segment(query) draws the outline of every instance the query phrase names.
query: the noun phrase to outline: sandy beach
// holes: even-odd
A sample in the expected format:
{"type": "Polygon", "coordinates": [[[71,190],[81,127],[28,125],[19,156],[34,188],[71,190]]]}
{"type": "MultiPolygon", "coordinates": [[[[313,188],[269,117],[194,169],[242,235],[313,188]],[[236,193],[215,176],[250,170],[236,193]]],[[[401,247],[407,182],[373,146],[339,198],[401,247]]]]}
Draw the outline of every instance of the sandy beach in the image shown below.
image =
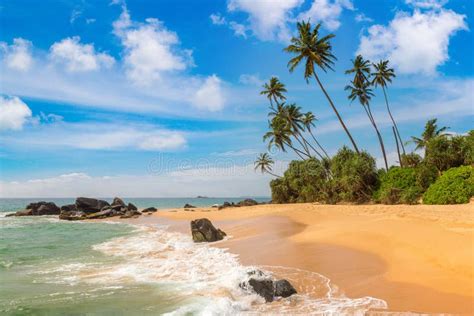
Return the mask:
{"type": "MultiPolygon", "coordinates": [[[[189,220],[206,217],[230,236],[228,240],[215,244],[239,255],[241,262],[246,265],[281,266],[319,273],[329,278],[339,291],[349,297],[371,296],[385,300],[392,311],[412,312],[474,314],[474,204],[463,205],[436,206],[418,205],[398,205],[394,206],[378,205],[327,205],[305,204],[263,205],[220,210],[209,208],[199,208],[189,212],[179,208],[168,212],[159,211],[151,216],[144,216],[129,221],[136,223],[149,223],[156,222],[169,224],[171,229],[189,233],[189,220]]],[[[303,290],[305,281],[303,274],[297,285],[303,290]]]]}

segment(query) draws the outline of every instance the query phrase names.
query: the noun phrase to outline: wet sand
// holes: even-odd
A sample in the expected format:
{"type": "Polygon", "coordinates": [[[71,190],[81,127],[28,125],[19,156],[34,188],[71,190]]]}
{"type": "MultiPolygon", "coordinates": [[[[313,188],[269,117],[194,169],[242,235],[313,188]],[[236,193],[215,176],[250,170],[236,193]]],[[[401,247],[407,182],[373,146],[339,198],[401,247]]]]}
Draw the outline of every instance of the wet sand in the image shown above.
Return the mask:
{"type": "MultiPolygon", "coordinates": [[[[159,212],[130,221],[137,223],[168,223],[172,229],[189,233],[189,220],[206,217],[232,237],[216,245],[239,255],[241,262],[246,265],[264,265],[297,268],[319,273],[331,279],[341,292],[350,297],[372,296],[387,301],[390,310],[408,312],[474,314],[474,203],[463,205],[437,206],[418,205],[414,206],[400,205],[395,206],[375,205],[326,205],[304,204],[266,205],[219,210],[210,208],[185,211],[181,209],[169,212],[159,212]]],[[[304,285],[304,279],[297,282],[304,285]]]]}

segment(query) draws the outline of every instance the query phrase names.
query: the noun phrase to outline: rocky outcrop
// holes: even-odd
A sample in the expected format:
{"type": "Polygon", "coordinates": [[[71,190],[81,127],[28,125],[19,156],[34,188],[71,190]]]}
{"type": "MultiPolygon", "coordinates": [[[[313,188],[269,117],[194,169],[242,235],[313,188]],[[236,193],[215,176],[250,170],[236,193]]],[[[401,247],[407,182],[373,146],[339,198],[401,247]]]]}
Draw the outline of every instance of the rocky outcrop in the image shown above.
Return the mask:
{"type": "Polygon", "coordinates": [[[82,220],[86,219],[86,213],[79,211],[75,210],[71,211],[62,210],[59,216],[59,219],[64,220],[74,221],[75,220],[82,220]]]}
{"type": "Polygon", "coordinates": [[[194,242],[213,242],[221,240],[227,235],[221,230],[214,227],[210,220],[206,218],[196,219],[198,220],[191,221],[191,229],[192,237],[194,242]]]}
{"type": "Polygon", "coordinates": [[[52,202],[40,201],[41,202],[37,202],[31,203],[27,205],[25,210],[22,210],[8,216],[33,216],[52,215],[56,215],[60,214],[60,209],[56,204],[52,202]]]}
{"type": "Polygon", "coordinates": [[[95,198],[77,197],[75,203],[76,209],[77,211],[81,211],[85,213],[93,213],[101,211],[105,206],[110,206],[108,202],[104,200],[94,199],[95,198]]]}
{"type": "Polygon", "coordinates": [[[256,201],[252,199],[246,199],[244,200],[243,200],[237,203],[237,206],[252,206],[260,204],[256,201]]]}
{"type": "Polygon", "coordinates": [[[281,297],[285,298],[297,293],[297,292],[290,282],[284,279],[278,280],[276,281],[269,276],[265,274],[259,270],[255,270],[248,273],[249,277],[248,281],[241,283],[240,286],[242,289],[247,290],[254,292],[265,299],[266,302],[271,302],[277,297],[281,297]]]}
{"type": "Polygon", "coordinates": [[[195,208],[197,207],[190,204],[186,203],[183,207],[183,208],[187,208],[187,209],[191,208],[195,208]]]}
{"type": "Polygon", "coordinates": [[[146,208],[141,211],[143,213],[152,213],[157,211],[158,209],[154,207],[148,207],[150,208],[146,208]]]}

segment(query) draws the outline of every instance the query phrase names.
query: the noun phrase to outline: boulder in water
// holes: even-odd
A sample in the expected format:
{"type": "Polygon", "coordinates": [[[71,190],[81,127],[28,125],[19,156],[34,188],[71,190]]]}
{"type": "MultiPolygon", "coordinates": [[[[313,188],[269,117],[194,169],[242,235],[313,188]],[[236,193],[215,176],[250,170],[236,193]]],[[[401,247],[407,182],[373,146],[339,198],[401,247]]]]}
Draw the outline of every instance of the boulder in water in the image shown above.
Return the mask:
{"type": "Polygon", "coordinates": [[[81,197],[78,197],[75,202],[76,208],[78,211],[82,211],[86,213],[93,213],[101,211],[101,210],[104,206],[108,206],[110,204],[106,201],[92,198],[81,197]]]}
{"type": "Polygon", "coordinates": [[[191,227],[192,237],[194,242],[213,242],[221,240],[227,235],[221,230],[214,227],[210,220],[206,218],[196,219],[198,220],[191,221],[191,227]]]}
{"type": "Polygon", "coordinates": [[[266,302],[271,302],[273,301],[274,293],[274,288],[273,281],[269,279],[260,280],[258,279],[251,278],[248,282],[249,285],[256,293],[264,298],[266,302]]]}
{"type": "Polygon", "coordinates": [[[60,216],[59,214],[59,219],[64,220],[68,220],[72,221],[77,220],[82,220],[86,219],[86,213],[85,213],[81,211],[61,211],[60,216]]]}
{"type": "Polygon", "coordinates": [[[41,202],[37,202],[31,203],[27,205],[25,210],[19,211],[12,215],[10,216],[31,216],[52,215],[56,215],[60,214],[60,209],[55,203],[51,202],[39,201],[41,202]]]}
{"type": "Polygon", "coordinates": [[[274,296],[284,297],[285,298],[297,293],[297,292],[290,282],[284,279],[274,282],[274,296]]]}
{"type": "Polygon", "coordinates": [[[197,207],[190,204],[186,203],[183,207],[184,208],[189,208],[187,209],[191,208],[195,208],[197,207]]]}

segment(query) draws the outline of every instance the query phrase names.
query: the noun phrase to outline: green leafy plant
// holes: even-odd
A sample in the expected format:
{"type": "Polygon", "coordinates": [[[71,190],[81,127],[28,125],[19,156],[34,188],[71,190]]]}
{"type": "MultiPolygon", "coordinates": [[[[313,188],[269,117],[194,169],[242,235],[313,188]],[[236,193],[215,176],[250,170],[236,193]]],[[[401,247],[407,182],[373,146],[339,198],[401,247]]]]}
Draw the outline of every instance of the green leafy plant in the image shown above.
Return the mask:
{"type": "Polygon", "coordinates": [[[381,181],[379,189],[375,196],[377,200],[385,204],[416,204],[423,190],[417,183],[416,172],[416,168],[406,168],[392,167],[388,172],[382,175],[380,181],[381,181]]]}
{"type": "Polygon", "coordinates": [[[474,192],[474,168],[471,166],[462,166],[457,168],[452,168],[444,172],[435,183],[430,186],[423,196],[423,204],[455,204],[468,203],[474,192]]]}

